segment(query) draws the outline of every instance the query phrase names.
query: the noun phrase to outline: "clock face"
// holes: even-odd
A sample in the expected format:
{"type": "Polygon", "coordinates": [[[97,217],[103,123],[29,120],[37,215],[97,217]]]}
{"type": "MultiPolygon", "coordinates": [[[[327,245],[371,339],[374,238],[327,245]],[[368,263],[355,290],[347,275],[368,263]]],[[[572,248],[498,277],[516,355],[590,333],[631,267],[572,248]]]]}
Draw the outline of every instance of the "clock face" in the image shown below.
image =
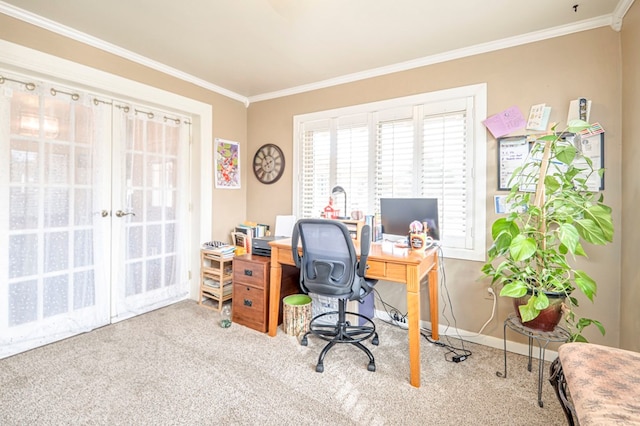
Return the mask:
{"type": "Polygon", "coordinates": [[[284,171],[285,161],[284,155],[279,147],[273,144],[266,144],[259,148],[254,157],[253,162],[253,170],[256,177],[261,183],[270,184],[276,182],[282,175],[284,171]]]}

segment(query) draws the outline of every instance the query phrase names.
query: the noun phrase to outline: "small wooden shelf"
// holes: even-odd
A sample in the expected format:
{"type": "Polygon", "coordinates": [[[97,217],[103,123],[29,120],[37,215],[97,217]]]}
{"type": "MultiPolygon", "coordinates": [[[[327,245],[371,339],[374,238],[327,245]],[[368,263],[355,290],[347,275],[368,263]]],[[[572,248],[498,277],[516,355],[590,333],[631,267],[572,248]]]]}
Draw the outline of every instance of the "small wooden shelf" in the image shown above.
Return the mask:
{"type": "Polygon", "coordinates": [[[229,258],[220,257],[220,256],[207,249],[201,249],[200,295],[199,296],[199,304],[206,307],[220,311],[224,302],[232,299],[233,287],[233,257],[229,258]]]}
{"type": "Polygon", "coordinates": [[[361,232],[365,222],[362,220],[337,219],[336,219],[346,225],[353,240],[359,241],[361,237],[361,232]]]}

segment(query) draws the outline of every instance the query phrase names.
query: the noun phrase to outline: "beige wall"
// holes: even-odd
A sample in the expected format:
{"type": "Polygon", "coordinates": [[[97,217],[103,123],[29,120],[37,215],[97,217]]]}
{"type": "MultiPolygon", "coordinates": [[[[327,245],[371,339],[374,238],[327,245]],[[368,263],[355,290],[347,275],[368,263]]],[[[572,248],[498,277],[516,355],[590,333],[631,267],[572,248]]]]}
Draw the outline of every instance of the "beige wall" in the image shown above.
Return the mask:
{"type": "Polygon", "coordinates": [[[622,227],[626,231],[622,239],[621,311],[620,322],[621,334],[620,347],[640,352],[640,310],[637,306],[640,302],[640,246],[640,215],[638,211],[640,204],[640,144],[637,136],[638,114],[640,114],[640,5],[636,1],[625,16],[622,32],[622,85],[623,89],[622,110],[623,123],[622,132],[623,137],[622,154],[622,206],[623,218],[622,227]]]}
{"type": "MultiPolygon", "coordinates": [[[[104,71],[168,91],[212,105],[213,113],[213,138],[221,138],[237,141],[241,144],[241,154],[246,155],[246,151],[242,146],[246,144],[246,123],[247,111],[243,103],[204,89],[192,84],[156,71],[103,51],[52,33],[4,15],[0,13],[0,39],[15,43],[104,71]]],[[[230,229],[239,221],[244,220],[246,205],[246,185],[240,190],[213,190],[213,212],[210,212],[212,220],[212,239],[228,239],[230,229]]],[[[246,167],[243,171],[243,182],[246,182],[246,167]]]]}
{"type": "MultiPolygon", "coordinates": [[[[615,346],[620,342],[637,350],[637,336],[640,329],[638,310],[632,307],[633,300],[638,300],[638,238],[625,238],[626,262],[625,284],[621,286],[619,260],[621,256],[621,160],[621,80],[620,35],[609,28],[604,28],[367,80],[288,97],[252,104],[247,111],[242,103],[107,53],[0,14],[0,38],[207,103],[213,106],[213,137],[239,141],[243,160],[241,190],[213,190],[212,238],[225,239],[233,225],[245,218],[272,224],[276,214],[290,214],[292,206],[292,121],[293,115],[482,82],[488,83],[488,112],[492,114],[515,104],[526,114],[530,105],[543,102],[553,107],[552,122],[565,120],[568,101],[583,95],[593,100],[591,121],[599,121],[606,128],[606,201],[613,206],[617,233],[614,244],[604,249],[589,251],[591,261],[583,265],[598,281],[600,289],[595,305],[583,302],[583,313],[603,321],[608,330],[606,338],[590,335],[591,340],[615,346]],[[275,143],[285,150],[287,164],[283,178],[273,185],[259,184],[251,172],[250,164],[254,151],[264,143],[275,143]],[[622,327],[623,337],[619,326],[621,295],[623,299],[622,321],[634,324],[622,327]]],[[[485,298],[486,284],[478,281],[480,263],[445,259],[447,283],[459,328],[474,331],[484,323],[490,314],[491,302],[485,298]]],[[[624,28],[625,72],[625,90],[638,92],[638,6],[634,6],[624,28]]],[[[488,142],[487,223],[494,221],[491,199],[496,193],[496,141],[490,137],[488,142]]],[[[626,212],[625,229],[635,229],[634,206],[638,205],[638,185],[624,188],[626,212]]],[[[636,144],[625,148],[626,167],[625,182],[637,182],[639,149],[636,144]]],[[[403,287],[389,283],[380,283],[383,297],[402,310],[406,309],[403,287]]],[[[484,333],[501,338],[503,319],[511,309],[507,302],[500,300],[498,316],[484,333]]],[[[626,135],[632,134],[631,123],[633,112],[638,110],[637,100],[631,96],[625,99],[626,135]]],[[[423,318],[427,319],[428,303],[422,306],[423,318]]]]}
{"type": "MultiPolygon", "coordinates": [[[[595,305],[584,300],[582,311],[587,316],[601,320],[609,330],[606,337],[588,333],[590,340],[616,346],[619,341],[621,217],[620,165],[621,147],[621,125],[620,38],[618,33],[607,27],[508,49],[297,95],[255,103],[249,106],[248,125],[248,149],[253,152],[264,142],[275,143],[282,147],[288,162],[284,177],[274,185],[262,185],[251,175],[248,183],[247,216],[271,224],[276,214],[290,213],[292,203],[292,121],[294,115],[483,82],[488,83],[488,113],[493,114],[513,105],[518,105],[523,113],[527,115],[531,105],[544,102],[553,107],[551,121],[565,122],[569,100],[584,96],[592,100],[591,120],[600,122],[606,130],[605,156],[607,168],[605,199],[614,209],[614,219],[618,231],[613,244],[604,248],[589,250],[590,262],[580,262],[599,284],[600,290],[595,305]]],[[[477,281],[481,262],[445,259],[447,285],[457,321],[455,325],[450,313],[440,318],[441,324],[450,321],[461,330],[476,331],[490,317],[492,302],[485,298],[487,283],[477,281]]],[[[487,224],[495,219],[492,200],[496,192],[496,140],[489,135],[487,154],[487,224]]],[[[407,310],[402,286],[390,283],[379,283],[379,288],[385,300],[402,310],[407,310]]],[[[502,337],[502,321],[512,309],[508,301],[500,299],[498,315],[484,333],[497,337],[502,337]]],[[[422,318],[428,320],[428,303],[422,305],[422,318]]]]}

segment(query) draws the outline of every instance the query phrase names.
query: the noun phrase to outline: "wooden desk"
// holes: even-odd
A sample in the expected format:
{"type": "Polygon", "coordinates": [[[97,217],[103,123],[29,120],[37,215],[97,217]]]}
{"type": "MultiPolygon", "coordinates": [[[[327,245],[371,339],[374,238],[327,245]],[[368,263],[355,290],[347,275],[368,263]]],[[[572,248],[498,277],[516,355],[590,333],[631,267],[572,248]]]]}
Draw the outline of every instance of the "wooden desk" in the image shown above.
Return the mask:
{"type": "MultiPolygon", "coordinates": [[[[395,247],[389,243],[372,243],[367,263],[369,267],[366,274],[368,278],[384,280],[406,284],[407,292],[409,346],[410,364],[410,384],[420,388],[420,282],[428,273],[430,312],[433,340],[439,340],[438,327],[438,261],[437,248],[433,248],[421,253],[395,247]]],[[[294,265],[291,247],[291,239],[271,241],[271,266],[269,307],[270,311],[268,332],[270,336],[275,336],[277,332],[277,320],[279,312],[280,288],[282,273],[281,264],[294,265]]]]}

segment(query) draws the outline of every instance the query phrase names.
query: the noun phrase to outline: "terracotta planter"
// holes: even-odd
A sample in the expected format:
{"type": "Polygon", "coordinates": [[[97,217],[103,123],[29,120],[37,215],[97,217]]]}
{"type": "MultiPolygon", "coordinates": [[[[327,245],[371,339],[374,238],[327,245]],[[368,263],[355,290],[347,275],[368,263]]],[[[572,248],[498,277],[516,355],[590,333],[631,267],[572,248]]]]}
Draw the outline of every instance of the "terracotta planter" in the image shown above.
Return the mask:
{"type": "MultiPolygon", "coordinates": [[[[531,321],[523,322],[524,326],[537,330],[550,332],[554,330],[562,318],[562,306],[566,297],[564,293],[559,293],[545,292],[545,293],[549,299],[549,306],[544,310],[540,311],[539,315],[531,321]]],[[[526,305],[532,293],[527,293],[525,296],[513,299],[514,307],[517,315],[521,319],[519,308],[520,305],[526,305]]]]}

